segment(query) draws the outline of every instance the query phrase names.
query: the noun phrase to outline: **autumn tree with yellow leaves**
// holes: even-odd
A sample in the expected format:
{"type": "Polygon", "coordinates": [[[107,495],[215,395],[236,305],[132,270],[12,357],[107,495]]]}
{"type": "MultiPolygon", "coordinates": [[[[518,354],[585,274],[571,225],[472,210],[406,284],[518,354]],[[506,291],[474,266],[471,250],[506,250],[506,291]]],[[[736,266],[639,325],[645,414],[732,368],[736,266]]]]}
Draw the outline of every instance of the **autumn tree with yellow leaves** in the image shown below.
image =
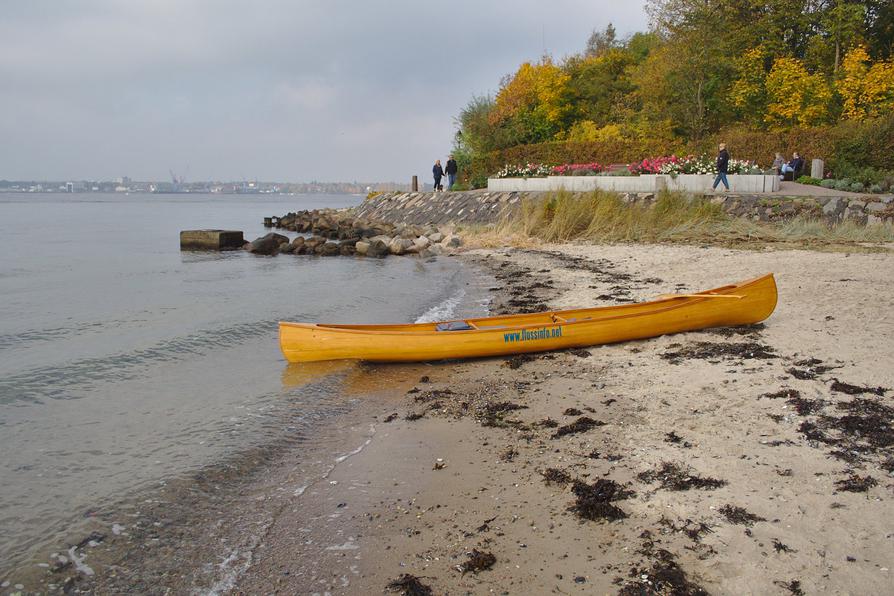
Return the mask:
{"type": "Polygon", "coordinates": [[[860,122],[868,117],[875,117],[894,110],[894,62],[889,60],[872,63],[865,47],[861,45],[854,48],[846,54],[841,66],[840,78],[836,81],[836,88],[842,99],[842,117],[860,122]]]}

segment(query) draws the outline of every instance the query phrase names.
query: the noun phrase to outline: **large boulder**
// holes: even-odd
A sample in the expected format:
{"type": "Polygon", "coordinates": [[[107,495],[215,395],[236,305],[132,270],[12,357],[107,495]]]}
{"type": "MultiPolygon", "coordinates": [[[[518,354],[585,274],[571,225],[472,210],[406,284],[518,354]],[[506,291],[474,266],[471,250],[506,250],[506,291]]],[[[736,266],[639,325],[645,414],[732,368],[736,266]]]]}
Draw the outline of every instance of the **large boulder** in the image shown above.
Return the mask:
{"type": "Polygon", "coordinates": [[[356,252],[355,243],[347,243],[343,242],[339,244],[339,254],[344,256],[348,256],[352,255],[356,252]]]}
{"type": "Polygon", "coordinates": [[[333,242],[327,242],[317,247],[317,252],[322,256],[336,256],[340,254],[340,249],[338,244],[333,242]]]}
{"type": "Polygon", "coordinates": [[[395,237],[388,245],[389,250],[391,254],[397,255],[401,255],[407,252],[409,248],[413,246],[413,241],[406,238],[395,237]]]}
{"type": "Polygon", "coordinates": [[[444,235],[440,232],[437,231],[427,236],[432,243],[439,243],[444,239],[444,235]]]}
{"type": "Polygon", "coordinates": [[[355,250],[357,254],[362,255],[366,255],[370,246],[370,242],[364,240],[360,240],[355,245],[355,250]]]}
{"type": "Polygon", "coordinates": [[[280,246],[289,242],[288,237],[280,234],[270,233],[251,242],[249,251],[255,254],[268,255],[274,255],[280,251],[280,246]]]}
{"type": "Polygon", "coordinates": [[[427,237],[423,236],[418,236],[414,241],[414,245],[417,251],[425,250],[431,243],[427,237]]]}
{"type": "Polygon", "coordinates": [[[371,257],[382,258],[389,254],[389,248],[387,244],[381,240],[372,240],[369,244],[366,254],[371,257]]]}

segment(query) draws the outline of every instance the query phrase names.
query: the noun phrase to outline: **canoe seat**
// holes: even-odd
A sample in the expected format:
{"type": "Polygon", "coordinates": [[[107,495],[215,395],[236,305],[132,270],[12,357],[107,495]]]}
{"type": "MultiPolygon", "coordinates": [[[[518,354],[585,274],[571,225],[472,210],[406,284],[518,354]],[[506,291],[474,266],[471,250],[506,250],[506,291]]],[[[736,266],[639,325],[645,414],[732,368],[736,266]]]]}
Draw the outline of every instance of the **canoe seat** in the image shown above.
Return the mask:
{"type": "Polygon", "coordinates": [[[436,325],[436,331],[452,331],[473,330],[476,328],[464,321],[452,321],[450,322],[440,323],[436,325]]]}

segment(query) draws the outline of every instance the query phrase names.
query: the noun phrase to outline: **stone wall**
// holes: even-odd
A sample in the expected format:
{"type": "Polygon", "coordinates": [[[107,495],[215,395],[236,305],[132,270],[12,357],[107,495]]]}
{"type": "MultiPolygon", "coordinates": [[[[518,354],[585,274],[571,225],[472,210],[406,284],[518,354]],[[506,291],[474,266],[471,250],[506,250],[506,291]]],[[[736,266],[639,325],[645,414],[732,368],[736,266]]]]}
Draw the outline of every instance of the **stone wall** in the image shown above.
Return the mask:
{"type": "MultiPolygon", "coordinates": [[[[480,191],[450,192],[385,193],[367,200],[353,210],[355,215],[373,220],[409,224],[489,224],[498,222],[504,214],[511,214],[511,210],[517,208],[522,199],[542,199],[547,192],[494,192],[480,191]]],[[[862,224],[894,221],[894,195],[871,195],[831,197],[814,197],[725,193],[714,195],[700,195],[721,206],[730,215],[763,221],[785,220],[800,215],[821,218],[833,223],[849,220],[862,224]]],[[[625,202],[651,204],[656,199],[656,193],[619,193],[625,202]]]]}

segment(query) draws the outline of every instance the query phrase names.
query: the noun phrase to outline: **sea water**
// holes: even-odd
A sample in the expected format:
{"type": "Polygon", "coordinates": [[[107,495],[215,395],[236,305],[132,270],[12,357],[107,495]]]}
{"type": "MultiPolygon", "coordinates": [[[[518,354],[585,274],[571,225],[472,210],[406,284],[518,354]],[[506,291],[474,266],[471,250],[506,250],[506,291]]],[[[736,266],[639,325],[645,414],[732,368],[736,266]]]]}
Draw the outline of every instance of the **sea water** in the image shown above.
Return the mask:
{"type": "Polygon", "coordinates": [[[348,257],[258,256],[243,252],[180,252],[179,230],[209,228],[243,230],[248,241],[265,233],[263,217],[304,209],[355,206],[362,198],[346,196],[83,194],[0,194],[0,452],[0,573],[30,559],[42,546],[62,538],[74,523],[114,500],[294,432],[296,414],[306,427],[336,411],[338,386],[324,383],[284,383],[286,364],[278,348],[277,324],[280,320],[353,323],[407,322],[486,314],[486,292],[458,262],[450,258],[391,257],[384,260],[348,257]]]}

